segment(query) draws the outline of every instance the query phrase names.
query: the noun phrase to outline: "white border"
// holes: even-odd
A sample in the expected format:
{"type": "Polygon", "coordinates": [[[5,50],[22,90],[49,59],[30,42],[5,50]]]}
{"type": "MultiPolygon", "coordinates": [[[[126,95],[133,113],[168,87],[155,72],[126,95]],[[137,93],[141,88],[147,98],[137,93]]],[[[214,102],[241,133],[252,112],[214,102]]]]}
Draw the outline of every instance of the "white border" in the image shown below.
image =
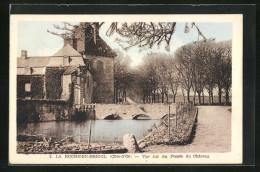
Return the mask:
{"type": "MultiPolygon", "coordinates": [[[[10,15],[10,74],[9,113],[9,163],[12,164],[242,164],[242,130],[243,132],[242,123],[243,119],[242,112],[243,103],[242,90],[243,72],[242,67],[243,63],[243,59],[242,55],[243,51],[243,15],[239,14],[231,15],[220,14],[216,15],[10,15]],[[140,156],[137,158],[132,154],[124,154],[127,155],[132,155],[132,158],[111,158],[109,154],[106,154],[107,158],[65,158],[65,154],[60,154],[62,158],[49,158],[49,155],[45,154],[38,154],[36,155],[32,154],[28,155],[16,153],[16,92],[16,74],[17,42],[17,25],[18,21],[34,21],[39,21],[101,21],[99,22],[107,21],[126,22],[151,21],[155,22],[162,21],[189,22],[232,22],[233,26],[232,53],[232,148],[230,153],[206,153],[211,158],[185,158],[187,153],[182,153],[185,157],[181,159],[176,158],[174,159],[161,159],[163,158],[155,159],[151,158],[145,159],[140,156]]],[[[196,153],[188,153],[190,156],[194,155],[196,153]]],[[[161,157],[162,154],[155,154],[161,157]]],[[[145,154],[148,155],[156,155],[154,154],[145,154]]],[[[167,155],[172,155],[172,153],[167,155]]],[[[200,154],[205,155],[205,153],[200,154]]]]}

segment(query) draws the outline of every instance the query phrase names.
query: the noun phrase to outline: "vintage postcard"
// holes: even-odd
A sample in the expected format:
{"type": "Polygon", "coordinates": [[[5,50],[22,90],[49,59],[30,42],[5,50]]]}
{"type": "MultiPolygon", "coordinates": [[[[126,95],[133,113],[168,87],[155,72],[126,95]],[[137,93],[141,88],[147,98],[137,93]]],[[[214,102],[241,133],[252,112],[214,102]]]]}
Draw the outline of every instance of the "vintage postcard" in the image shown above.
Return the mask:
{"type": "Polygon", "coordinates": [[[243,75],[242,62],[243,15],[100,15],[10,15],[10,87],[9,142],[9,164],[242,164],[242,90],[243,75]]]}

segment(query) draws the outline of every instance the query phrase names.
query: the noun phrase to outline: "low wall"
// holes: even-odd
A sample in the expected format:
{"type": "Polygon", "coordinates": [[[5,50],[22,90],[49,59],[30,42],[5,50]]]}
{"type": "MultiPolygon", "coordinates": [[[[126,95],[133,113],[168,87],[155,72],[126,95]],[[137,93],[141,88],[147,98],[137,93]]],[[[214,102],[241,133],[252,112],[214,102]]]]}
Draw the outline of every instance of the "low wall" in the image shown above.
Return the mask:
{"type": "MultiPolygon", "coordinates": [[[[95,107],[96,113],[96,119],[103,119],[108,116],[113,114],[117,114],[118,115],[123,119],[134,119],[132,118],[139,114],[143,114],[148,116],[152,119],[160,119],[165,115],[169,113],[169,105],[165,104],[161,104],[157,103],[159,104],[134,104],[130,105],[114,104],[96,104],[96,109],[95,107]]],[[[176,109],[176,105],[174,103],[171,107],[171,113],[175,113],[176,109]]]]}

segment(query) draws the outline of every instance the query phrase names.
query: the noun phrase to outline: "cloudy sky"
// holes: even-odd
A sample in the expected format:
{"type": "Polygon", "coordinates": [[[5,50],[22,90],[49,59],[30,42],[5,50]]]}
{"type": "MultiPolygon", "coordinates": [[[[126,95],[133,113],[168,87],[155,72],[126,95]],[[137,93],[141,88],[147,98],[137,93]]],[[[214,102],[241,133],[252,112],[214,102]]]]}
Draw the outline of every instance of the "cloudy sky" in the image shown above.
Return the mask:
{"type": "MultiPolygon", "coordinates": [[[[28,56],[50,56],[57,52],[61,48],[63,47],[63,39],[57,36],[51,34],[47,32],[47,29],[53,31],[58,32],[53,26],[55,24],[62,26],[62,22],[23,21],[18,22],[18,45],[17,53],[19,57],[21,50],[28,50],[28,56]]],[[[151,52],[164,52],[168,54],[173,55],[177,48],[185,44],[198,40],[198,36],[197,32],[195,28],[191,29],[189,33],[185,34],[184,29],[185,23],[177,23],[174,34],[170,43],[170,52],[166,51],[163,44],[159,49],[156,45],[152,49],[140,51],[137,47],[134,47],[125,52],[114,40],[119,36],[115,34],[110,37],[107,37],[105,34],[107,30],[111,23],[105,23],[102,27],[100,31],[100,35],[107,43],[112,49],[118,49],[127,54],[132,58],[132,66],[138,66],[142,61],[142,57],[151,52]]],[[[208,23],[196,23],[199,28],[206,38],[216,38],[216,41],[221,41],[228,40],[232,39],[232,23],[208,23]]],[[[78,22],[70,22],[75,24],[78,22]]]]}

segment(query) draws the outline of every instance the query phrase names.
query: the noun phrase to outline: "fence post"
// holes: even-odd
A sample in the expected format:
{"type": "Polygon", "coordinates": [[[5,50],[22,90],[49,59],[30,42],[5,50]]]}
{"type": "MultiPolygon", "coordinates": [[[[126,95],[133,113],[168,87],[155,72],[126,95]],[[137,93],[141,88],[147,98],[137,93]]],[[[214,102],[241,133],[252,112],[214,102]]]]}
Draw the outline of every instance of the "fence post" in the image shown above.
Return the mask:
{"type": "Polygon", "coordinates": [[[176,109],[176,116],[175,114],[176,122],[176,133],[177,131],[177,113],[178,115],[177,111],[177,107],[176,109]]]}
{"type": "Polygon", "coordinates": [[[169,109],[168,122],[168,128],[169,140],[170,142],[170,110],[171,104],[169,105],[169,109]]]}
{"type": "Polygon", "coordinates": [[[88,150],[90,145],[91,139],[91,131],[92,119],[90,122],[89,132],[88,145],[88,150]]]}

